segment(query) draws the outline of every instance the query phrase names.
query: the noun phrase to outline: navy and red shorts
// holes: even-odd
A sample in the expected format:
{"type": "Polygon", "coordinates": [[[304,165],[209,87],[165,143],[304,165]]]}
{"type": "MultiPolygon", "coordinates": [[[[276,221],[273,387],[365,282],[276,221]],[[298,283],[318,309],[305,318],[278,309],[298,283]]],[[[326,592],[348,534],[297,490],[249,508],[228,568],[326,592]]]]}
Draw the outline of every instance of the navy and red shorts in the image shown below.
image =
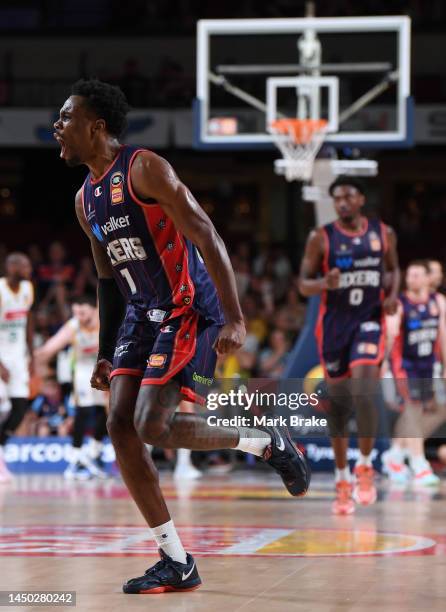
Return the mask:
{"type": "Polygon", "coordinates": [[[191,309],[179,316],[170,319],[162,310],[152,310],[133,304],[128,304],[124,320],[120,328],[114,356],[111,378],[118,375],[128,375],[141,377],[141,385],[161,385],[172,379],[179,382],[181,394],[185,400],[204,404],[206,392],[213,382],[217,356],[213,348],[214,343],[222,326],[214,321],[206,319],[191,309]]]}
{"type": "Polygon", "coordinates": [[[342,336],[324,333],[322,320],[319,324],[316,332],[321,362],[326,377],[330,379],[350,377],[352,367],[360,365],[380,365],[384,357],[385,343],[385,336],[382,320],[372,320],[360,323],[356,326],[343,331],[342,336]]]}
{"type": "Polygon", "coordinates": [[[416,362],[407,360],[402,360],[398,367],[392,364],[393,375],[394,375],[396,387],[401,403],[411,400],[416,402],[427,403],[431,402],[434,398],[433,366],[417,364],[416,362]]]}

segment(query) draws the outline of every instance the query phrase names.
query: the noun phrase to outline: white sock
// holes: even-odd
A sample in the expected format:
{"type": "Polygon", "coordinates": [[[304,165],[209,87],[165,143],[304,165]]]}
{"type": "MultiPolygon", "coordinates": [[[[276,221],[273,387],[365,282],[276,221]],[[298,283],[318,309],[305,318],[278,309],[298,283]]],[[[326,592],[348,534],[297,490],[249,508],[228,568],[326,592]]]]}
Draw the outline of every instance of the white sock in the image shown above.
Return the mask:
{"type": "Polygon", "coordinates": [[[235,449],[261,457],[265,449],[271,442],[271,436],[265,432],[257,429],[242,427],[238,428],[240,438],[238,444],[235,449]]]}
{"type": "Polygon", "coordinates": [[[77,463],[77,462],[81,460],[82,450],[81,448],[73,447],[71,449],[71,457],[70,464],[73,465],[77,463]]]}
{"type": "Polygon", "coordinates": [[[426,459],[424,455],[417,455],[415,456],[410,456],[409,459],[410,465],[414,472],[417,473],[421,472],[427,469],[430,471],[431,467],[429,463],[426,459]]]}
{"type": "Polygon", "coordinates": [[[335,482],[337,483],[340,481],[345,481],[350,482],[351,478],[350,470],[348,466],[345,466],[347,467],[341,469],[337,468],[335,468],[335,482]]]}
{"type": "Polygon", "coordinates": [[[186,449],[180,448],[181,449],[177,449],[176,466],[177,467],[193,467],[193,465],[191,459],[191,451],[190,449],[186,449]]]}
{"type": "Polygon", "coordinates": [[[91,459],[96,460],[101,455],[103,447],[103,443],[93,438],[91,438],[89,443],[88,452],[91,459]]]}
{"type": "Polygon", "coordinates": [[[186,553],[183,547],[172,520],[168,520],[170,521],[151,529],[154,538],[159,548],[160,548],[169,556],[174,560],[184,564],[187,562],[186,553]]]}
{"type": "Polygon", "coordinates": [[[389,450],[390,453],[392,457],[396,463],[404,463],[404,451],[399,445],[393,444],[389,450]]]}
{"type": "Polygon", "coordinates": [[[371,453],[368,455],[363,455],[360,451],[359,456],[359,457],[356,463],[357,466],[365,466],[372,467],[371,453]]]}

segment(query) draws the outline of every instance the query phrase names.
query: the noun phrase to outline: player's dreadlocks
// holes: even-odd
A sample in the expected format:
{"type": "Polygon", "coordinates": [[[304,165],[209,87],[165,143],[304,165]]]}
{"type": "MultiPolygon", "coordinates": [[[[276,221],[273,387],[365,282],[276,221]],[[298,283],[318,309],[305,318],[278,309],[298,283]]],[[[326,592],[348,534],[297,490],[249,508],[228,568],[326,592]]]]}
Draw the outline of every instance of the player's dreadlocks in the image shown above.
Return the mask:
{"type": "Polygon", "coordinates": [[[96,79],[91,79],[87,80],[81,79],[72,86],[72,95],[76,95],[85,98],[86,104],[90,110],[94,112],[97,116],[105,121],[107,131],[113,136],[120,137],[126,127],[127,123],[126,116],[130,108],[124,94],[119,87],[110,84],[96,79]]]}

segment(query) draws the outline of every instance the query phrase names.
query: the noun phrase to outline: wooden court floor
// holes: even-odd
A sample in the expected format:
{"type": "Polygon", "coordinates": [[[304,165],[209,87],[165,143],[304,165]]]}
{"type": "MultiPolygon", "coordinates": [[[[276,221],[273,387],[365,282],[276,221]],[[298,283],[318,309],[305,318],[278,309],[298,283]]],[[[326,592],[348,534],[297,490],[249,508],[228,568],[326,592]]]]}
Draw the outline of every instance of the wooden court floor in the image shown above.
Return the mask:
{"type": "MultiPolygon", "coordinates": [[[[193,593],[134,596],[121,594],[121,584],[128,578],[142,574],[156,559],[156,551],[140,516],[119,480],[67,484],[60,476],[19,476],[13,485],[0,486],[0,590],[76,590],[78,610],[107,611],[139,610],[224,612],[241,610],[245,612],[292,610],[311,612],[444,610],[446,595],[446,481],[437,492],[394,489],[382,482],[378,503],[374,507],[360,508],[353,517],[335,517],[330,514],[331,483],[328,477],[315,476],[309,496],[299,500],[290,498],[274,475],[262,472],[206,477],[185,487],[177,488],[168,475],[161,476],[173,517],[186,546],[195,556],[204,585],[193,593]]],[[[11,609],[33,610],[56,609],[38,606],[11,609]]]]}

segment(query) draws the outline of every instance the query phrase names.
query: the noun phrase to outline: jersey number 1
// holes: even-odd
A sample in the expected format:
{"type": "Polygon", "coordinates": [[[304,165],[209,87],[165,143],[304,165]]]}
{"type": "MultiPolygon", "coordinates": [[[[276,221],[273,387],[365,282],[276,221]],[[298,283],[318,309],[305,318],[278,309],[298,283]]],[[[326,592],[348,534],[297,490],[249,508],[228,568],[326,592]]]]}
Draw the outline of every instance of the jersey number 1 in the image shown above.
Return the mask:
{"type": "Polygon", "coordinates": [[[124,277],[128,284],[131,292],[132,294],[136,294],[137,291],[136,286],[130,273],[128,268],[124,268],[120,270],[121,275],[124,277]]]}

